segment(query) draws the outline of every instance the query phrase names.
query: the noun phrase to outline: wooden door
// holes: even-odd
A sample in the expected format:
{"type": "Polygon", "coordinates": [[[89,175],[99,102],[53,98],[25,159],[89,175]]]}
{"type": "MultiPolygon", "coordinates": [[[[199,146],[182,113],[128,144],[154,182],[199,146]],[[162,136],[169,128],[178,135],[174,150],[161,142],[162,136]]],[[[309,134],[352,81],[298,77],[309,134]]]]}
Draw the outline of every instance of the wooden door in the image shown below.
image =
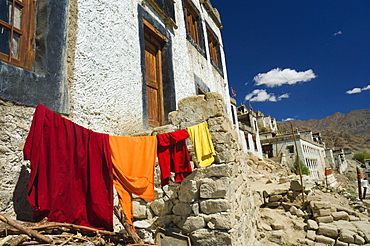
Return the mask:
{"type": "Polygon", "coordinates": [[[145,28],[145,55],[146,77],[146,86],[147,102],[148,118],[149,126],[153,127],[160,126],[164,124],[164,117],[163,94],[162,71],[162,53],[163,41],[157,36],[149,28],[145,28]]]}

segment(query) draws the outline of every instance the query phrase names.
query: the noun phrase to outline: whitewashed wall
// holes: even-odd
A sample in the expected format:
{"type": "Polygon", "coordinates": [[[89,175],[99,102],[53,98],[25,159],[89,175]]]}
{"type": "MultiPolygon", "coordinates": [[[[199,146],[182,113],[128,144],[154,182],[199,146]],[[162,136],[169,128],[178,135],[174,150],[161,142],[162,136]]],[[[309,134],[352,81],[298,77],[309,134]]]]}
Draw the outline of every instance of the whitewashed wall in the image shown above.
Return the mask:
{"type": "MultiPolygon", "coordinates": [[[[77,123],[95,131],[113,134],[129,134],[145,130],[143,125],[142,82],[141,66],[140,62],[141,56],[139,33],[138,8],[139,4],[156,19],[161,23],[161,21],[143,1],[136,0],[114,1],[103,0],[99,1],[78,0],[77,13],[77,31],[74,67],[74,73],[70,87],[71,91],[71,119],[77,123]]],[[[186,39],[186,31],[181,0],[175,2],[176,22],[178,28],[171,33],[176,101],[195,94],[194,74],[201,78],[204,83],[214,92],[218,92],[223,95],[226,105],[230,105],[225,61],[222,46],[221,48],[223,62],[224,78],[219,74],[209,61],[204,58],[186,39]]],[[[199,1],[194,1],[201,13],[206,15],[204,18],[218,36],[222,44],[222,39],[220,35],[220,31],[209,17],[205,10],[200,6],[199,1]]],[[[230,116],[230,108],[226,108],[230,116]]],[[[209,49],[206,44],[207,55],[209,49]]]]}

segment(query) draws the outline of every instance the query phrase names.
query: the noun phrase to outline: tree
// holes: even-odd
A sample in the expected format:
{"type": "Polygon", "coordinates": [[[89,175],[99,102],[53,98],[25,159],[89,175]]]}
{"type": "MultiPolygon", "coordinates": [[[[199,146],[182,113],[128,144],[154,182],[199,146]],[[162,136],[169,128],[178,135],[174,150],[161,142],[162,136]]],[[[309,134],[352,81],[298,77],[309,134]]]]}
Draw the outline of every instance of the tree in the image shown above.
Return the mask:
{"type": "Polygon", "coordinates": [[[364,152],[356,152],[353,157],[353,159],[355,159],[359,161],[360,162],[365,163],[364,160],[365,159],[370,159],[370,153],[366,151],[362,151],[364,152]]]}
{"type": "Polygon", "coordinates": [[[310,174],[310,170],[308,168],[301,159],[300,161],[299,159],[299,162],[298,161],[298,156],[296,156],[295,161],[293,167],[293,169],[294,173],[299,174],[299,165],[297,164],[300,163],[301,170],[301,174],[304,175],[308,175],[310,174]]]}

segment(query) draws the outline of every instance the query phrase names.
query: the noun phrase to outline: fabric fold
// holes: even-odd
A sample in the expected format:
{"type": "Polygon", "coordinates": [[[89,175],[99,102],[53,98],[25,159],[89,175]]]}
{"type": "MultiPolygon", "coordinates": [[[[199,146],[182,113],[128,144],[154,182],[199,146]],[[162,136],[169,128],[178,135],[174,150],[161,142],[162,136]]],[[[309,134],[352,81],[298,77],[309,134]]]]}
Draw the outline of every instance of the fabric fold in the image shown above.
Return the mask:
{"type": "Polygon", "coordinates": [[[47,216],[49,221],[58,222],[63,222],[92,227],[100,229],[113,230],[113,189],[112,166],[108,135],[94,132],[76,124],[56,114],[42,105],[38,105],[35,111],[30,130],[24,146],[24,158],[30,161],[31,172],[28,187],[28,199],[34,210],[34,219],[40,220],[47,216]]]}
{"type": "Polygon", "coordinates": [[[184,129],[173,132],[167,133],[157,135],[158,143],[158,147],[157,154],[161,172],[161,185],[163,186],[169,183],[169,179],[171,172],[175,172],[175,182],[181,182],[185,178],[192,172],[192,168],[190,164],[190,157],[188,149],[186,145],[186,140],[189,136],[188,132],[184,129]]]}
{"type": "Polygon", "coordinates": [[[189,136],[193,144],[194,149],[195,153],[199,166],[204,167],[208,166],[214,162],[214,156],[216,155],[212,141],[212,138],[209,132],[207,121],[199,124],[189,127],[186,128],[189,134],[189,136]]]}
{"type": "Polygon", "coordinates": [[[157,140],[155,136],[136,137],[108,136],[112,154],[114,185],[117,191],[119,197],[119,201],[128,222],[132,225],[133,212],[132,201],[132,193],[146,200],[153,201],[155,197],[154,188],[154,169],[156,160],[157,144],[157,140]]]}

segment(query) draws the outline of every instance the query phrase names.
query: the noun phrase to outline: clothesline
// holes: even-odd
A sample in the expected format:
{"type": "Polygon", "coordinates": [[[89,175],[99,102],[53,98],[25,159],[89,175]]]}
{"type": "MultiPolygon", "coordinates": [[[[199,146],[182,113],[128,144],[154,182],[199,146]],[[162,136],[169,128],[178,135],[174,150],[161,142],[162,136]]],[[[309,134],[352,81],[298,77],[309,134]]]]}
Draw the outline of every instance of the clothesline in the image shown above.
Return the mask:
{"type": "Polygon", "coordinates": [[[192,172],[189,152],[184,139],[190,137],[194,147],[196,157],[200,166],[204,167],[213,163],[215,154],[207,122],[201,123],[184,129],[152,136],[136,137],[111,136],[107,134],[94,132],[76,124],[56,114],[42,105],[37,105],[30,129],[24,148],[24,158],[30,160],[31,171],[28,189],[28,198],[35,212],[33,218],[38,219],[45,217],[54,222],[64,222],[110,230],[113,230],[113,184],[119,196],[119,200],[128,222],[132,224],[133,213],[132,200],[132,193],[149,201],[154,201],[154,168],[157,155],[161,173],[161,185],[163,186],[169,183],[171,172],[175,173],[175,182],[180,182],[192,172]]]}

